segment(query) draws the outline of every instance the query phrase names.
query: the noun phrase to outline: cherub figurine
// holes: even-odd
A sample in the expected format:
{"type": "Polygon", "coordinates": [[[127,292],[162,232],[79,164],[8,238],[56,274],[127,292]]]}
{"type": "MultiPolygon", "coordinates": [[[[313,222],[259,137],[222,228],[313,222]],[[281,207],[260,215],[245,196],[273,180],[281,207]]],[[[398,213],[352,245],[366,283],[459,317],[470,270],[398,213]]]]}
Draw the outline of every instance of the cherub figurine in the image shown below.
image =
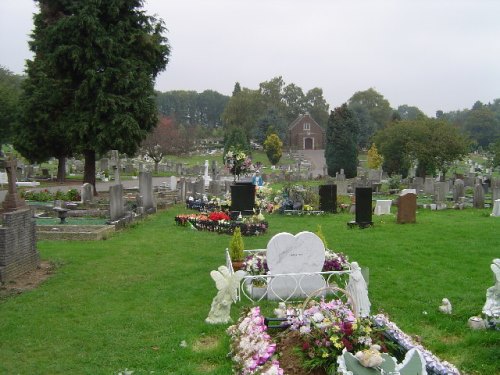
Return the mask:
{"type": "Polygon", "coordinates": [[[210,311],[205,321],[211,324],[227,323],[231,321],[230,314],[231,304],[237,300],[237,292],[241,279],[245,276],[246,272],[241,270],[234,272],[236,273],[231,274],[226,266],[220,266],[217,271],[214,270],[210,272],[211,278],[215,281],[218,292],[212,302],[210,311]]]}
{"type": "Polygon", "coordinates": [[[490,317],[494,317],[498,319],[500,316],[500,258],[495,258],[490,267],[492,271],[494,276],[495,284],[491,287],[487,289],[486,296],[486,302],[482,310],[484,314],[490,317]]]}

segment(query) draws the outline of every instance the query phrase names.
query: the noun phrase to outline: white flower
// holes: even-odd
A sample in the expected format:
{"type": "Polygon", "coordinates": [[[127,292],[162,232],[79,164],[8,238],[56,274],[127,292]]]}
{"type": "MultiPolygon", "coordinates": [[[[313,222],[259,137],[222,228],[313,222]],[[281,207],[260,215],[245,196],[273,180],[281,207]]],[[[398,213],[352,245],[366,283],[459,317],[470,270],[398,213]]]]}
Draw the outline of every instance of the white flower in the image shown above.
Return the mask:
{"type": "Polygon", "coordinates": [[[317,312],[315,313],[314,313],[313,317],[312,317],[315,322],[320,322],[324,320],[324,316],[321,312],[317,312]]]}

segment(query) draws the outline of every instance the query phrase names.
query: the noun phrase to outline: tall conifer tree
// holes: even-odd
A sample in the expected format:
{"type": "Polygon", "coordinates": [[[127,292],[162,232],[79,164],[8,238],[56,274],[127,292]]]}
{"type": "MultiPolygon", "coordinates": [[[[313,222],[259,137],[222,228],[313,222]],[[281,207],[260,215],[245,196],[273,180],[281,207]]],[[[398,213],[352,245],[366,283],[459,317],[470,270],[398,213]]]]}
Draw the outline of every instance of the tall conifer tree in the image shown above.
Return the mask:
{"type": "Polygon", "coordinates": [[[162,20],[146,15],[142,8],[143,0],[110,0],[106,1],[84,0],[38,0],[40,10],[34,17],[34,27],[30,47],[34,54],[33,60],[27,62],[27,74],[23,121],[20,127],[18,144],[24,144],[22,134],[31,134],[29,148],[30,152],[48,153],[57,156],[52,148],[59,137],[71,151],[82,153],[85,157],[84,182],[91,182],[95,187],[95,156],[116,148],[121,153],[133,154],[147,134],[158,122],[154,88],[154,80],[159,72],[165,69],[170,51],[167,39],[163,35],[165,28],[162,20]],[[49,139],[43,138],[50,133],[49,139]]]}
{"type": "Polygon", "coordinates": [[[350,179],[357,175],[358,154],[357,143],[357,138],[359,130],[359,125],[356,115],[348,107],[346,103],[340,107],[334,109],[330,115],[326,132],[326,142],[325,155],[328,171],[328,175],[333,176],[342,169],[344,169],[345,176],[350,179]]]}

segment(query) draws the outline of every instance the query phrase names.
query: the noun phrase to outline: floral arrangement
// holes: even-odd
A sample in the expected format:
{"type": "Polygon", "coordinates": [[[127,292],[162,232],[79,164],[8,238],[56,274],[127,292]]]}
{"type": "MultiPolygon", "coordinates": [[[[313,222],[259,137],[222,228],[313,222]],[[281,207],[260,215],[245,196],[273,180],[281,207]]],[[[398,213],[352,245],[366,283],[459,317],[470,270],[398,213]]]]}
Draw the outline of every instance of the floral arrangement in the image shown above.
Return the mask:
{"type": "Polygon", "coordinates": [[[302,340],[302,351],[305,368],[311,370],[317,368],[324,368],[331,372],[336,369],[338,356],[342,354],[344,348],[350,352],[367,349],[372,345],[372,321],[368,318],[356,318],[350,307],[340,300],[333,300],[326,303],[323,298],[320,302],[312,301],[310,307],[302,311],[298,310],[288,316],[288,322],[291,330],[299,332],[302,340]]]}
{"type": "Polygon", "coordinates": [[[276,345],[267,332],[267,328],[264,318],[260,312],[259,306],[252,308],[247,314],[242,316],[235,325],[230,326],[226,331],[231,337],[231,353],[235,368],[235,373],[246,375],[252,374],[271,375],[283,375],[284,371],[281,369],[278,361],[271,359],[276,349],[276,345]]]}
{"type": "Polygon", "coordinates": [[[224,162],[225,166],[235,178],[241,174],[244,174],[252,171],[253,169],[251,160],[243,151],[234,149],[232,146],[224,156],[224,162]]]}
{"type": "Polygon", "coordinates": [[[242,235],[246,236],[263,234],[267,231],[268,225],[267,220],[260,221],[257,214],[253,216],[249,219],[245,219],[240,222],[232,221],[226,213],[222,212],[213,212],[209,214],[205,213],[197,214],[182,214],[175,216],[174,220],[177,225],[186,226],[190,226],[195,229],[216,232],[222,234],[233,234],[236,227],[240,227],[242,235]]]}
{"type": "Polygon", "coordinates": [[[327,249],[325,252],[325,260],[322,271],[324,272],[331,271],[342,271],[351,269],[348,260],[348,256],[342,253],[336,253],[327,249]]]}
{"type": "Polygon", "coordinates": [[[379,314],[372,317],[375,326],[383,330],[386,335],[398,345],[406,350],[414,348],[418,349],[422,354],[426,362],[426,366],[428,371],[434,374],[443,375],[459,375],[460,373],[456,367],[445,361],[441,361],[431,352],[426,349],[420,344],[416,343],[410,336],[405,333],[394,323],[389,320],[388,317],[383,314],[379,314]]]}

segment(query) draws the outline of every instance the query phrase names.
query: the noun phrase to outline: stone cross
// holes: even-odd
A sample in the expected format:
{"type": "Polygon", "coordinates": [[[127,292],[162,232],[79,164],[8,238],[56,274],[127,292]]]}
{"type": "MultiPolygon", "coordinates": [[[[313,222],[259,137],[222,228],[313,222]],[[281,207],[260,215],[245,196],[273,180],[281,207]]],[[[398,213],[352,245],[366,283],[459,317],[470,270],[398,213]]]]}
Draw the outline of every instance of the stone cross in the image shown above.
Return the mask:
{"type": "Polygon", "coordinates": [[[17,193],[16,180],[17,160],[10,158],[4,161],[3,166],[5,167],[8,179],[8,192],[2,205],[3,209],[7,212],[14,211],[26,207],[26,203],[23,199],[19,197],[17,193]]]}

